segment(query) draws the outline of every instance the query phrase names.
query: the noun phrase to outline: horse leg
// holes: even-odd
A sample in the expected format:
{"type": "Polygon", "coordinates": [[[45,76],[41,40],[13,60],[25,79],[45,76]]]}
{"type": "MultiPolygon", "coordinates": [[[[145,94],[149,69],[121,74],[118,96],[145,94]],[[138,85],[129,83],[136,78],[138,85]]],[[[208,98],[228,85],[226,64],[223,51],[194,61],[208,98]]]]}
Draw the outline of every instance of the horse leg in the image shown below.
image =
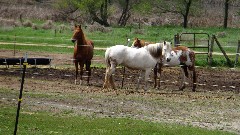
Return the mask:
{"type": "Polygon", "coordinates": [[[145,83],[144,90],[147,91],[148,87],[148,83],[150,72],[151,74],[151,69],[147,69],[146,71],[145,69],[145,75],[144,80],[145,78],[145,83]]]}
{"type": "Polygon", "coordinates": [[[193,86],[192,91],[195,92],[197,90],[195,90],[197,85],[196,82],[196,78],[197,80],[196,75],[195,66],[192,71],[193,76],[192,74],[193,79],[192,77],[193,81],[193,86]]]}
{"type": "Polygon", "coordinates": [[[87,61],[86,64],[86,70],[88,71],[87,84],[88,86],[89,84],[89,79],[91,76],[91,66],[90,68],[91,64],[91,61],[87,61]]]}
{"type": "Polygon", "coordinates": [[[113,74],[115,71],[117,64],[117,62],[115,61],[111,61],[110,64],[111,65],[109,71],[109,78],[108,78],[111,85],[113,89],[116,89],[116,87],[113,80],[113,74]]]}
{"type": "Polygon", "coordinates": [[[162,68],[161,70],[162,66],[162,64],[156,64],[156,66],[154,68],[154,79],[155,83],[154,84],[154,88],[160,89],[158,88],[160,88],[160,84],[161,72],[162,68]],[[159,79],[157,75],[159,72],[160,77],[159,75],[159,79]]]}
{"type": "Polygon", "coordinates": [[[182,72],[181,76],[182,74],[181,80],[182,78],[181,84],[179,88],[179,90],[183,90],[185,87],[186,76],[187,78],[188,76],[187,66],[183,65],[182,67],[181,65],[182,72]]]}
{"type": "Polygon", "coordinates": [[[139,76],[137,84],[136,91],[138,91],[140,82],[141,81],[143,77],[143,72],[145,71],[141,71],[139,76]]]}
{"type": "Polygon", "coordinates": [[[109,76],[108,78],[109,72],[109,68],[111,67],[106,67],[105,78],[103,86],[103,88],[108,88],[109,82],[109,76]]]}
{"type": "Polygon", "coordinates": [[[156,66],[154,68],[154,88],[157,88],[157,78],[158,68],[158,64],[156,64],[156,66]]]}
{"type": "Polygon", "coordinates": [[[80,63],[80,85],[82,85],[82,79],[83,81],[82,75],[83,77],[83,72],[84,64],[82,63],[80,63]]]}
{"type": "Polygon", "coordinates": [[[79,62],[75,61],[75,86],[77,84],[77,80],[78,70],[78,63],[79,62]]]}

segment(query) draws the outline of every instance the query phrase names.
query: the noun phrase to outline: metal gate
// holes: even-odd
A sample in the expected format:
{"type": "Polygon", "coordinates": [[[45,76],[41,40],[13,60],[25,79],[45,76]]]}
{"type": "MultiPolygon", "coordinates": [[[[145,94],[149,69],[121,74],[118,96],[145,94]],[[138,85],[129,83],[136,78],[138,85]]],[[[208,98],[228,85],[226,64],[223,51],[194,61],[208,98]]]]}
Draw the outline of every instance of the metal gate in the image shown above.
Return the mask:
{"type": "Polygon", "coordinates": [[[203,54],[207,55],[207,61],[209,61],[210,53],[210,47],[211,45],[210,41],[211,39],[209,34],[207,33],[179,33],[181,34],[176,34],[174,37],[174,46],[176,46],[183,45],[188,47],[195,51],[196,54],[203,54]]]}

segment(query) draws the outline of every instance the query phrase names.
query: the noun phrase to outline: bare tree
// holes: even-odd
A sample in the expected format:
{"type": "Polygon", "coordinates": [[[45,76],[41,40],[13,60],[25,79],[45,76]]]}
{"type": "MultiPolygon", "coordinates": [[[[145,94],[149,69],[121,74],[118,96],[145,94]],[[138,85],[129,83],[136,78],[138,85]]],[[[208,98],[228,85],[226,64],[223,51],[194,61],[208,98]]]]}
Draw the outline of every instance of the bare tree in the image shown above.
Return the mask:
{"type": "Polygon", "coordinates": [[[188,21],[188,17],[190,13],[194,13],[194,9],[196,11],[198,8],[199,4],[199,0],[155,0],[158,2],[157,6],[161,11],[159,12],[164,13],[169,12],[182,15],[183,19],[183,27],[186,28],[187,28],[188,21]]]}
{"type": "Polygon", "coordinates": [[[106,26],[110,26],[109,22],[108,24],[109,10],[110,0],[59,0],[58,5],[59,9],[61,9],[60,11],[60,15],[61,13],[63,14],[72,13],[76,11],[77,10],[81,12],[89,15],[93,22],[96,22],[102,25],[106,26]]]}
{"type": "Polygon", "coordinates": [[[123,7],[121,16],[120,17],[118,21],[118,25],[123,26],[125,26],[127,21],[131,15],[130,9],[131,10],[130,0],[122,0],[124,1],[119,1],[121,6],[123,7]]]}

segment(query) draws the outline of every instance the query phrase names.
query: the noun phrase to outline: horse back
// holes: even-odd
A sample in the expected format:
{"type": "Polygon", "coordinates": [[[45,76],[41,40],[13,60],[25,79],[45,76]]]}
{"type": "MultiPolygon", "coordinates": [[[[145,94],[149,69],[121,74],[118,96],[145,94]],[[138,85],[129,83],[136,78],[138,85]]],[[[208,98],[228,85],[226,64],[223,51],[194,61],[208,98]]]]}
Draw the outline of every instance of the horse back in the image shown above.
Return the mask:
{"type": "Polygon", "coordinates": [[[91,40],[87,40],[86,43],[87,41],[87,45],[89,45],[93,46],[94,49],[94,42],[91,40]]]}

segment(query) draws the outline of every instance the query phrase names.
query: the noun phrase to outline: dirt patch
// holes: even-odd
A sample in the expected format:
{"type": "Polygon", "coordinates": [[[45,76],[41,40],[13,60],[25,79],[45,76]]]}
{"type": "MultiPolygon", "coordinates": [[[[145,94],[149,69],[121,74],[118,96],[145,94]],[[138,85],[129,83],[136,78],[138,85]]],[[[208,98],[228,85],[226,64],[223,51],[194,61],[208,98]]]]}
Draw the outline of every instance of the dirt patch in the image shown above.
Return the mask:
{"type": "MultiPolygon", "coordinates": [[[[74,68],[71,61],[65,61],[66,58],[71,58],[71,55],[65,54],[53,54],[29,52],[29,57],[53,57],[53,61],[57,68],[42,67],[36,68],[29,67],[27,70],[24,88],[24,99],[23,106],[27,111],[32,113],[43,110],[50,111],[54,114],[63,115],[83,115],[93,117],[127,117],[157,122],[180,123],[180,124],[191,125],[213,129],[226,130],[240,134],[240,98],[238,93],[240,84],[240,71],[236,69],[204,68],[197,67],[197,92],[191,92],[191,86],[189,83],[183,91],[178,91],[178,87],[180,68],[164,68],[160,90],[155,90],[151,81],[149,91],[144,92],[143,89],[135,90],[137,79],[139,75],[139,71],[126,70],[126,74],[125,79],[124,86],[121,90],[122,77],[121,79],[122,68],[118,68],[115,75],[115,83],[119,89],[115,91],[110,89],[102,89],[105,69],[92,67],[91,86],[86,86],[86,81],[82,86],[74,85],[74,68]]],[[[21,73],[19,67],[11,67],[5,70],[5,66],[1,66],[0,73],[0,87],[9,91],[7,92],[1,92],[0,104],[16,104],[17,95],[20,87],[20,81],[21,73]]],[[[1,50],[0,57],[11,56],[11,52],[1,50]]],[[[103,57],[95,57],[96,62],[103,62],[103,57]]],[[[24,54],[21,51],[16,54],[24,54]]]]}

